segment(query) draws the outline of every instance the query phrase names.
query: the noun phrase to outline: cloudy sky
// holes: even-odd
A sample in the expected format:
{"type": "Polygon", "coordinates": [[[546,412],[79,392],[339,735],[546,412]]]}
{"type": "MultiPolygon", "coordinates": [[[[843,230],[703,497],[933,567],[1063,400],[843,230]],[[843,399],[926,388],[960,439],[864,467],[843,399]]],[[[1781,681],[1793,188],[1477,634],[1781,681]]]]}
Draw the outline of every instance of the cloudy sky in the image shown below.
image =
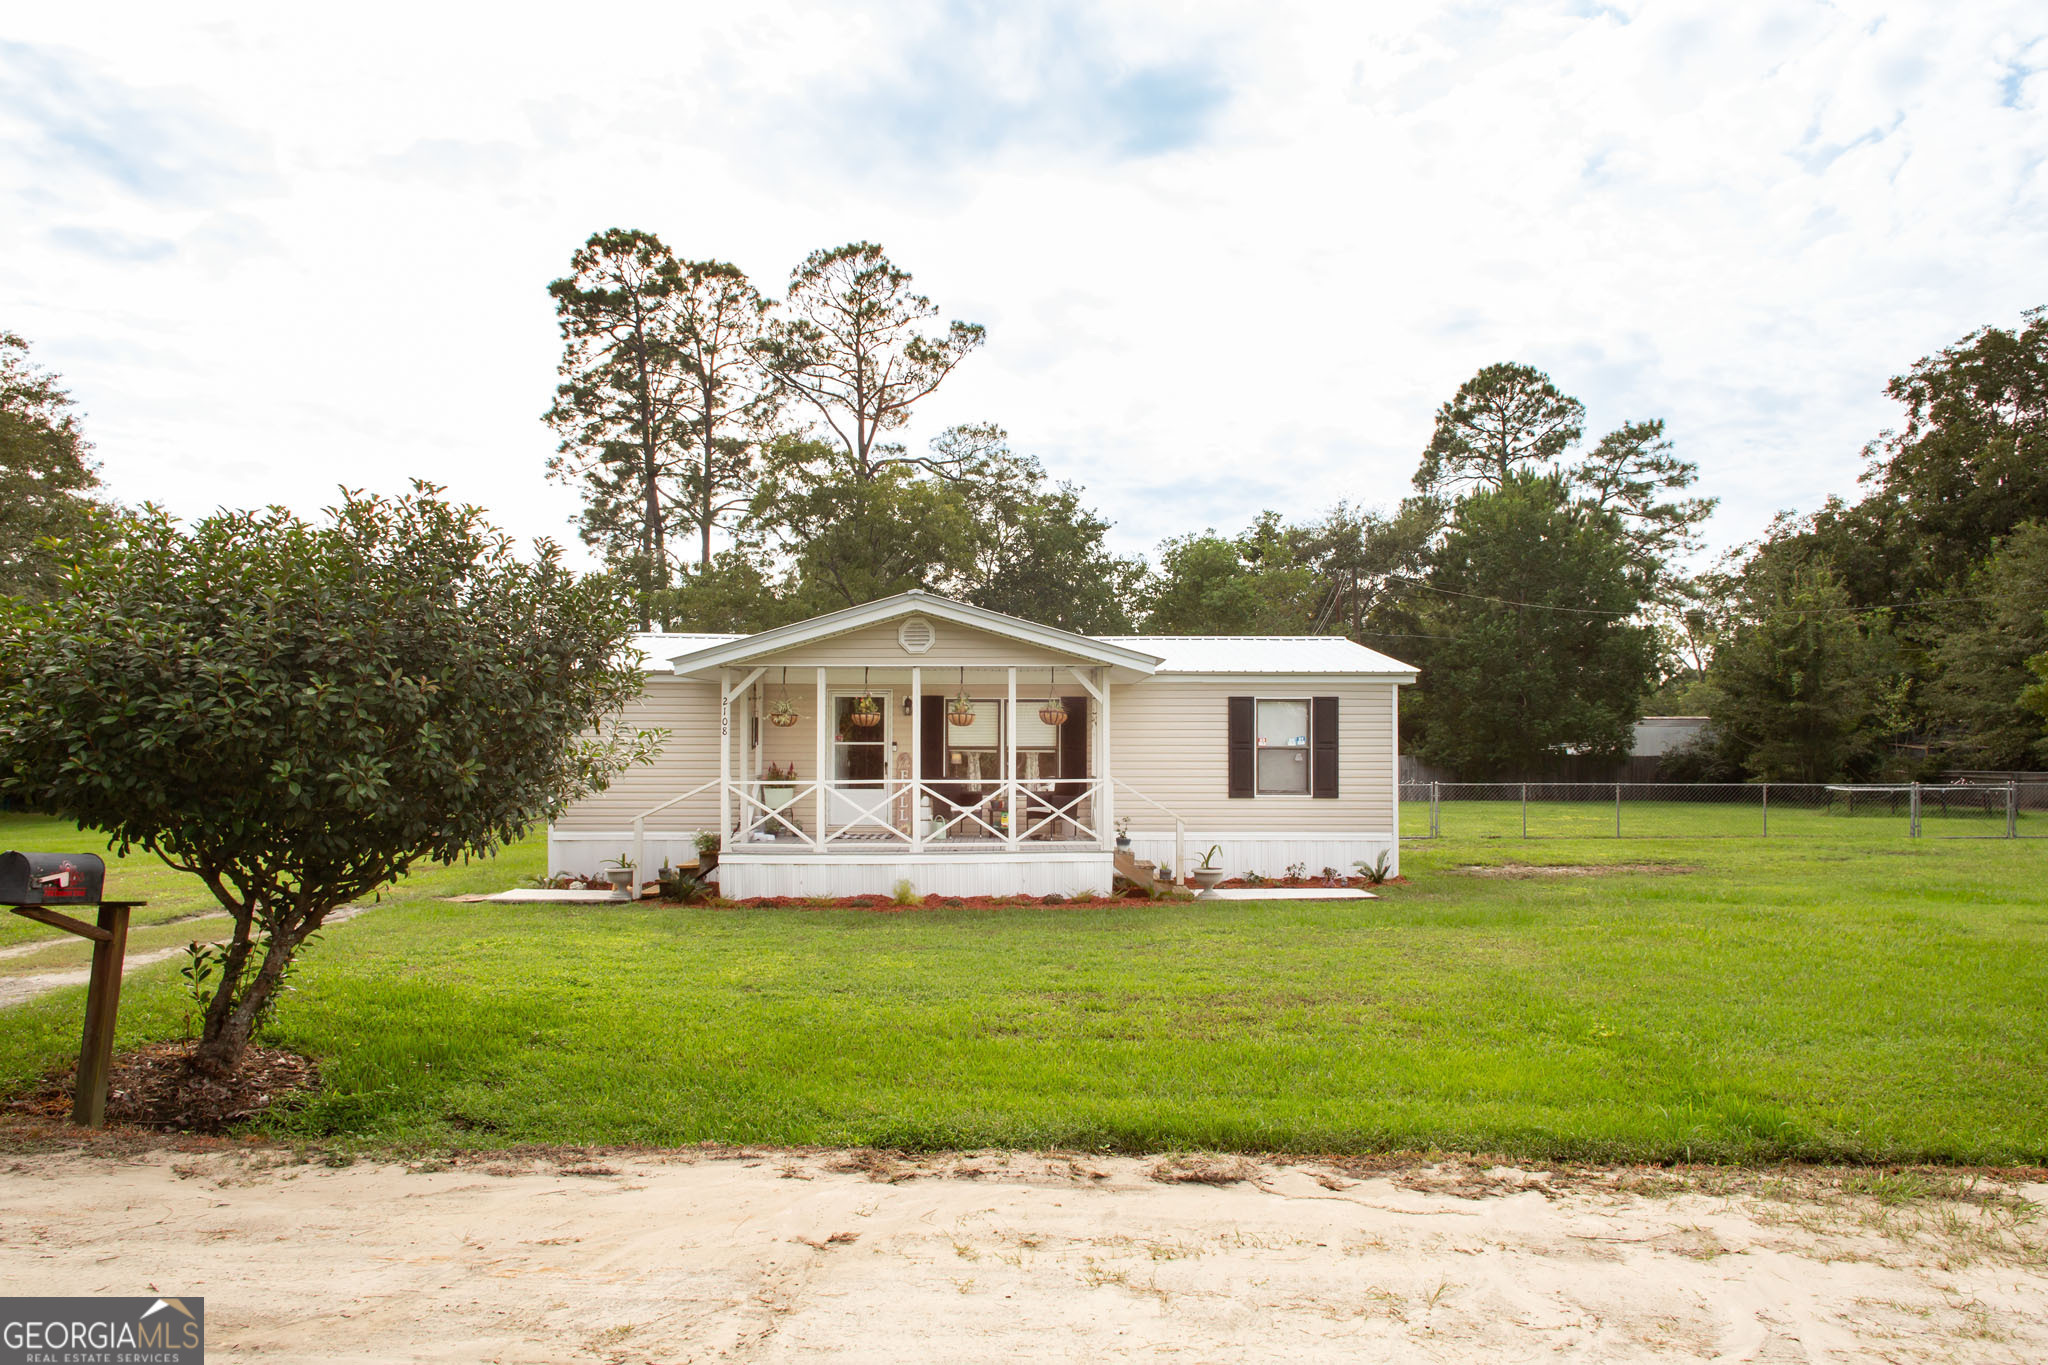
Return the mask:
{"type": "Polygon", "coordinates": [[[219,504],[321,507],[338,483],[390,490],[419,475],[487,505],[518,533],[565,536],[575,497],[542,477],[558,340],[545,287],[590,232],[619,225],[656,231],[681,255],[733,260],[774,293],[811,248],[879,240],[948,316],[986,323],[990,340],[926,406],[909,440],[962,420],[995,420],[1114,517],[1125,550],[1186,529],[1240,527],[1259,506],[1307,516],[1339,498],[1389,505],[1404,493],[1437,405],[1486,362],[1533,362],[1586,401],[1594,429],[1658,415],[1723,507],[1712,532],[1723,545],[1752,536],[1773,511],[1853,490],[1863,444],[1894,420],[1884,379],[1960,335],[2048,300],[2048,7],[2035,0],[1872,6],[1779,0],[1598,4],[1262,4],[1237,6],[701,5],[565,7],[62,5],[17,9],[0,35],[0,326],[26,334],[80,400],[113,494],[195,515],[219,504]]]}

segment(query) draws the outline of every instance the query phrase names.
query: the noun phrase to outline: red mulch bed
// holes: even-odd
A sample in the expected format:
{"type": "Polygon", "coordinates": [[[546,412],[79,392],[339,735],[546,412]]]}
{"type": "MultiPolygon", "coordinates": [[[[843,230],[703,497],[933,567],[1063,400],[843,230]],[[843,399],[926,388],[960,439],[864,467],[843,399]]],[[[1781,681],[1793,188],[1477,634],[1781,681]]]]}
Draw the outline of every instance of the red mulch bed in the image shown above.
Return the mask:
{"type": "MultiPolygon", "coordinates": [[[[1142,888],[1128,887],[1111,896],[1082,899],[1060,895],[992,897],[988,896],[958,897],[926,896],[905,905],[881,894],[834,898],[764,897],[710,903],[722,907],[857,910],[896,913],[925,909],[988,909],[1067,905],[1082,908],[1120,902],[1146,902],[1151,900],[1142,888]]],[[[1337,885],[1363,889],[1369,885],[1363,878],[1355,877],[1335,882],[1318,879],[1273,879],[1258,885],[1303,888],[1337,885]]],[[[1224,887],[1236,888],[1252,885],[1241,878],[1231,878],[1219,884],[1224,887]]],[[[1393,878],[1383,885],[1405,884],[1406,878],[1393,878]]]]}
{"type": "MultiPolygon", "coordinates": [[[[311,1060],[286,1050],[250,1046],[235,1074],[224,1083],[199,1074],[191,1068],[192,1042],[151,1044],[113,1058],[106,1114],[107,1123],[195,1133],[217,1133],[255,1118],[270,1107],[318,1088],[318,1067],[311,1060]]],[[[8,1105],[13,1112],[48,1118],[68,1118],[74,1098],[74,1071],[69,1070],[49,1076],[38,1090],[8,1105]]]]}

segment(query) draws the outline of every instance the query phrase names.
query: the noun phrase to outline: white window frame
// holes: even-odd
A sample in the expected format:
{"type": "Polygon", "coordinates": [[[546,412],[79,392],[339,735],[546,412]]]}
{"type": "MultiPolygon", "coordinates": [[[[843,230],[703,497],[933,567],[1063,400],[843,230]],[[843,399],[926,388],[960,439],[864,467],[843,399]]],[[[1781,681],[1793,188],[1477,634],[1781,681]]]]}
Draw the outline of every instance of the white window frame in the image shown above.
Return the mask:
{"type": "MultiPolygon", "coordinates": [[[[1314,704],[1312,696],[1277,696],[1269,697],[1254,695],[1253,750],[1254,799],[1312,799],[1314,795],[1314,704]],[[1306,718],[1305,743],[1298,748],[1303,755],[1307,783],[1303,791],[1269,791],[1263,788],[1259,755],[1267,750],[1259,742],[1259,708],[1268,701],[1273,702],[1297,703],[1303,706],[1306,718]]],[[[1275,752],[1295,750],[1297,746],[1271,746],[1275,752]]]]}

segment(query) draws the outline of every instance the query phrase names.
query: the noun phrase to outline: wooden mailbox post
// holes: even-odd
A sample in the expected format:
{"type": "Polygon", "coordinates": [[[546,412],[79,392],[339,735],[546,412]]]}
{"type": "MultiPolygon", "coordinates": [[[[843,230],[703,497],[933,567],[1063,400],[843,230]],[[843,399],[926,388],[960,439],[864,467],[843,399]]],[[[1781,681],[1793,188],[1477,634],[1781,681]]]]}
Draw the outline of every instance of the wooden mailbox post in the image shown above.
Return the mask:
{"type": "Polygon", "coordinates": [[[0,856],[0,901],[18,915],[82,937],[94,943],[81,1046],[74,1090],[73,1123],[88,1127],[102,1126],[104,1120],[130,910],[146,902],[103,901],[104,861],[94,855],[59,855],[10,852],[0,856]],[[55,905],[96,908],[97,924],[89,924],[55,909],[55,905]]]}

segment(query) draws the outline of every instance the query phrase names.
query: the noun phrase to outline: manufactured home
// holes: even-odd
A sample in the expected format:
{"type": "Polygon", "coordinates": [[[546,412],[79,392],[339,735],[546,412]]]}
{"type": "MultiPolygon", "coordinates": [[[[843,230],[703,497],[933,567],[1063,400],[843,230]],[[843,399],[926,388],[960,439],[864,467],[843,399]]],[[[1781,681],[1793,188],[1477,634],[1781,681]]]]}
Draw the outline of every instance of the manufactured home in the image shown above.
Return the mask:
{"type": "Polygon", "coordinates": [[[886,893],[905,880],[922,896],[1109,892],[1119,830],[1127,830],[1131,853],[1183,875],[1208,852],[1232,875],[1340,868],[1385,857],[1398,868],[1398,688],[1415,680],[1412,667],[1339,637],[1085,636],[914,591],[750,636],[659,634],[638,637],[647,686],[623,723],[666,732],[659,758],[568,809],[550,829],[550,871],[586,873],[621,855],[649,879],[660,864],[693,861],[699,834],[720,835],[719,890],[730,898],[886,893]]]}

